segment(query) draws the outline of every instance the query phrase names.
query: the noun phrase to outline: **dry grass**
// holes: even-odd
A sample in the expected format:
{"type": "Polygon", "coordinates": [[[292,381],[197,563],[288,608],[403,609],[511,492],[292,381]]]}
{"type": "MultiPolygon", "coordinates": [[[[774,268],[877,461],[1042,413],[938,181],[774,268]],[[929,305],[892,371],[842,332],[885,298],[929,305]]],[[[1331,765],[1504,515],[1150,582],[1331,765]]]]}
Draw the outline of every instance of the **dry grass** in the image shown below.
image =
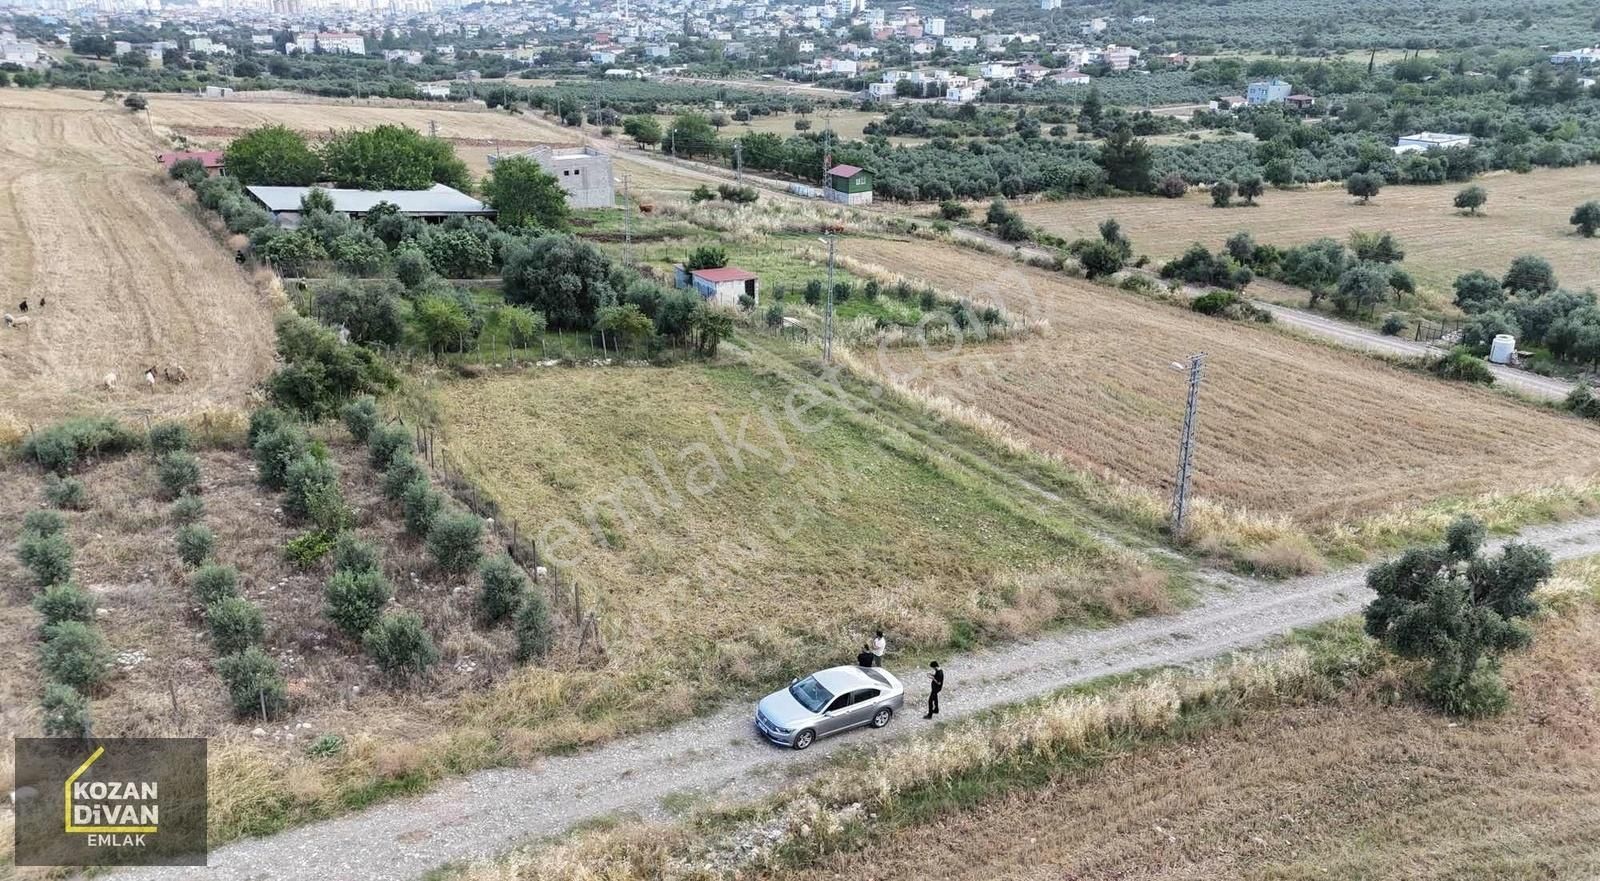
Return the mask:
{"type": "Polygon", "coordinates": [[[426,133],[432,123],[439,136],[449,139],[487,141],[578,143],[577,133],[569,129],[564,132],[529,115],[515,115],[482,109],[472,110],[460,105],[348,100],[333,101],[302,95],[280,95],[274,100],[235,96],[228,99],[206,99],[194,95],[148,95],[152,122],[180,134],[208,137],[229,136],[257,126],[281,124],[313,136],[325,136],[334,129],[367,128],[381,124],[401,124],[426,133]]]}
{"type": "Polygon", "coordinates": [[[830,425],[810,435],[795,430],[782,414],[787,387],[741,368],[682,367],[667,369],[550,369],[445,385],[437,393],[452,457],[479,480],[527,536],[548,530],[540,546],[565,558],[591,600],[600,604],[613,658],[623,669],[660,664],[741,686],[768,681],[826,645],[842,656],[870,626],[883,625],[904,643],[934,645],[950,641],[954,622],[1013,631],[1019,619],[997,617],[1016,593],[1012,572],[1077,570],[1053,581],[1056,608],[1081,619],[1084,607],[1143,607],[1149,585],[1124,577],[1138,569],[1060,519],[1018,504],[1008,490],[985,482],[925,451],[907,448],[827,407],[830,425]],[[745,453],[741,467],[718,437],[718,422],[734,437],[745,424],[748,441],[766,453],[745,453]],[[1136,586],[1137,598],[1088,601],[1100,580],[1136,586]],[[781,442],[762,422],[765,408],[785,435],[781,442]],[[664,478],[649,465],[652,454],[662,463],[664,478]],[[565,519],[577,532],[548,525],[565,519]]]}
{"type": "Polygon", "coordinates": [[[47,307],[30,311],[31,327],[0,330],[0,430],[8,433],[79,411],[175,414],[242,407],[252,386],[270,370],[273,358],[272,317],[279,300],[270,286],[242,274],[224,250],[213,245],[207,230],[164,186],[152,159],[161,143],[143,129],[140,118],[115,105],[89,101],[76,94],[10,89],[0,101],[0,255],[0,288],[7,292],[4,311],[18,313],[17,301],[46,299],[47,307]],[[189,382],[146,388],[141,375],[150,366],[184,366],[189,382]],[[102,378],[114,370],[118,387],[107,391],[102,378]]]}
{"type": "Polygon", "coordinates": [[[1404,265],[1415,276],[1421,293],[1437,306],[1451,301],[1450,284],[1457,275],[1475,268],[1499,277],[1515,256],[1534,253],[1550,260],[1563,284],[1575,290],[1600,286],[1600,246],[1575,234],[1568,220],[1574,206],[1600,191],[1600,166],[1591,165],[1568,169],[1542,169],[1528,174],[1494,173],[1477,180],[1490,194],[1482,217],[1460,216],[1450,204],[1460,185],[1386,187],[1369,205],[1359,205],[1339,187],[1318,187],[1295,191],[1269,191],[1255,208],[1214,209],[1207,193],[1195,190],[1178,200],[1147,197],[1078,202],[1037,202],[1019,207],[1028,222],[1070,239],[1095,234],[1095,225],[1109,216],[1118,220],[1138,251],[1158,260],[1170,259],[1196,240],[1214,248],[1240,229],[1250,230],[1258,241],[1282,246],[1302,243],[1326,236],[1344,240],[1352,230],[1391,230],[1408,252],[1404,265]]]}
{"type": "Polygon", "coordinates": [[[1092,770],[1063,773],[1036,789],[1020,791],[877,838],[871,850],[829,859],[813,869],[782,871],[784,878],[1087,879],[1225,878],[1229,879],[1388,878],[1528,879],[1593,877],[1600,869],[1593,833],[1600,824],[1600,759],[1591,747],[1600,733],[1600,671],[1591,647],[1600,635],[1600,620],[1591,611],[1570,622],[1553,622],[1542,629],[1535,651],[1509,665],[1516,706],[1502,719],[1458,725],[1412,706],[1382,706],[1364,693],[1332,703],[1270,711],[1198,740],[1118,757],[1092,770]]]}
{"type": "Polygon", "coordinates": [[[1169,490],[1184,400],[1184,379],[1168,365],[1201,350],[1208,354],[1196,464],[1196,489],[1219,519],[1247,523],[1266,540],[1295,527],[1318,527],[1441,498],[1467,498],[1498,490],[1589,478],[1600,465],[1591,425],[1533,409],[1484,390],[1437,381],[1363,357],[1251,327],[1210,319],[1072,278],[1021,266],[999,258],[915,241],[853,238],[842,243],[844,253],[973,297],[999,301],[1015,316],[1049,321],[1050,333],[997,346],[875,353],[866,366],[900,387],[944,401],[945,409],[982,412],[989,426],[1077,469],[1155,491],[1155,498],[1128,505],[1147,508],[1169,490]]]}

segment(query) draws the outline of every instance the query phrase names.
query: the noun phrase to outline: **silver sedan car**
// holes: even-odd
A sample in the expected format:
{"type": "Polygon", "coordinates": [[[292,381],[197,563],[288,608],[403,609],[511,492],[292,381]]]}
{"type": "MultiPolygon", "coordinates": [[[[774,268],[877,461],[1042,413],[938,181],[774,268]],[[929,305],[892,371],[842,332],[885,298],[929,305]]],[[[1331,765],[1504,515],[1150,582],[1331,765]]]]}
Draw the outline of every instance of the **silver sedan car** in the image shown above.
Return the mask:
{"type": "Polygon", "coordinates": [[[865,725],[877,728],[885,727],[904,702],[904,687],[897,678],[880,667],[838,666],[817,672],[763,698],[758,705],[755,724],[762,735],[777,744],[803,751],[820,738],[865,725]]]}

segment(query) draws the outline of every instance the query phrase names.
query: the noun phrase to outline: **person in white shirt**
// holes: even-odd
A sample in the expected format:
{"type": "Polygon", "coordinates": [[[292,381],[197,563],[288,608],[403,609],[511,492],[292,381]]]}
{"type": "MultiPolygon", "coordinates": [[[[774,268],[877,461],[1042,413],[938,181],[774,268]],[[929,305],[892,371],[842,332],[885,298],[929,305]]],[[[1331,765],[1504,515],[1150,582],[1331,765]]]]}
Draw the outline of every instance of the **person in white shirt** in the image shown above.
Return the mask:
{"type": "Polygon", "coordinates": [[[883,661],[886,650],[886,640],[882,629],[875,631],[875,635],[870,644],[871,652],[874,658],[874,666],[883,667],[883,661]]]}

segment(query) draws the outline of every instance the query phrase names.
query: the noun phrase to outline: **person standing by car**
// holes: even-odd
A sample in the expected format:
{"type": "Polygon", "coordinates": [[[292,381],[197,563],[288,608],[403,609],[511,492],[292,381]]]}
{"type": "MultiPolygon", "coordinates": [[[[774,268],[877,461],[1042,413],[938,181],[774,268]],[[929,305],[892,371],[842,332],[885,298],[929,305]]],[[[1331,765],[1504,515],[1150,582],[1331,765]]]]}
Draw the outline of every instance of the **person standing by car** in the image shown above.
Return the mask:
{"type": "Polygon", "coordinates": [[[880,629],[875,632],[875,636],[869,643],[875,666],[882,667],[885,653],[886,655],[886,640],[883,631],[880,629]]]}
{"type": "Polygon", "coordinates": [[[858,654],[856,662],[858,667],[872,667],[874,664],[874,655],[869,645],[864,644],[861,650],[858,654]]]}
{"type": "Polygon", "coordinates": [[[939,713],[939,698],[944,682],[944,672],[937,661],[933,661],[929,663],[933,671],[930,676],[930,693],[928,699],[928,710],[925,719],[931,719],[939,713]]]}

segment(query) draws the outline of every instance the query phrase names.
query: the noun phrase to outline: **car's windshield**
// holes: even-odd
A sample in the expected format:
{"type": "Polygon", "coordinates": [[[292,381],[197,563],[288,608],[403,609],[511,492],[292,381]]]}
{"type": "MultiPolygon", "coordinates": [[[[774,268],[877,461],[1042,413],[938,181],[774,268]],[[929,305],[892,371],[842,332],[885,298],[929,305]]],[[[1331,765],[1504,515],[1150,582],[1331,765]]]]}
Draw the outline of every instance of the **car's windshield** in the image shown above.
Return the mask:
{"type": "Polygon", "coordinates": [[[833,695],[820,685],[814,677],[808,677],[792,684],[789,688],[789,692],[799,703],[812,712],[821,712],[832,699],[833,695]]]}

